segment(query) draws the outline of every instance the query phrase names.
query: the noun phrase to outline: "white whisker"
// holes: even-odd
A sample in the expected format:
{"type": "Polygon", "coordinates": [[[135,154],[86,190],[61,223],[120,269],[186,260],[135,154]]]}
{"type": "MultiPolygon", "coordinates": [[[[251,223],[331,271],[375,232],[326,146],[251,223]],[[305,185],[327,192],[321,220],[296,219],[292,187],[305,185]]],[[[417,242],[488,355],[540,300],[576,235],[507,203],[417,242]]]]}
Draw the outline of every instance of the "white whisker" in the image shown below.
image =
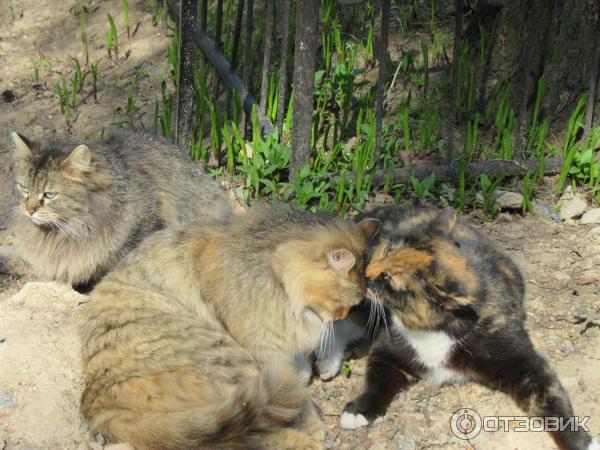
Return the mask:
{"type": "Polygon", "coordinates": [[[320,331],[320,338],[319,342],[318,351],[319,355],[321,356],[330,352],[333,346],[334,332],[333,321],[329,320],[323,320],[321,324],[320,331]]]}

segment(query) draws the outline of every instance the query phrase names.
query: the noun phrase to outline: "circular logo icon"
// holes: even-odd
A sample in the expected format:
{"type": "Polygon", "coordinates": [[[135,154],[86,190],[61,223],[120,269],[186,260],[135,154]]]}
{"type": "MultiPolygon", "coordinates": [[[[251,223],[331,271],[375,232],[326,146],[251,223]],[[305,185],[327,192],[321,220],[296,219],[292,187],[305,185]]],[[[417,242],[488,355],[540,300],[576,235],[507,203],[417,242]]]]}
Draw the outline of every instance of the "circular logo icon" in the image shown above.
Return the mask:
{"type": "Polygon", "coordinates": [[[450,420],[450,424],[451,430],[456,437],[463,440],[467,440],[475,438],[480,433],[482,426],[482,420],[478,413],[474,410],[469,408],[463,408],[454,412],[454,413],[450,420]]]}

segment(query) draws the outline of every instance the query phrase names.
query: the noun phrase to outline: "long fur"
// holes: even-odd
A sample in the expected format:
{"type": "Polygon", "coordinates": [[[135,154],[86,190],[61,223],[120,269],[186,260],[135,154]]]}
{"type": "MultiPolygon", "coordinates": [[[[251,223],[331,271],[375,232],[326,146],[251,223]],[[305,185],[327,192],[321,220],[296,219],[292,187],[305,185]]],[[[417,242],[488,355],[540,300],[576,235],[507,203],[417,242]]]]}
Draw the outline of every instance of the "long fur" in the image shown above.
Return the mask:
{"type": "MultiPolygon", "coordinates": [[[[409,386],[411,377],[423,378],[439,384],[471,380],[511,395],[518,405],[530,416],[557,417],[568,418],[574,415],[568,394],[547,362],[534,348],[525,326],[525,283],[517,265],[475,229],[456,217],[455,211],[418,208],[385,207],[369,212],[366,216],[379,218],[383,224],[383,232],[373,246],[366,272],[369,283],[369,296],[384,305],[383,317],[392,325],[388,333],[380,333],[371,348],[363,392],[345,407],[341,425],[352,428],[365,425],[379,415],[383,415],[396,394],[409,386]]],[[[593,440],[588,433],[580,429],[576,431],[552,431],[551,435],[560,450],[587,450],[593,440]]]]}
{"type": "Polygon", "coordinates": [[[160,231],[147,239],[97,285],[92,292],[81,329],[82,335],[85,384],[82,409],[93,431],[103,433],[112,441],[129,441],[139,450],[157,449],[243,448],[318,449],[322,425],[304,389],[304,381],[296,374],[295,357],[309,354],[320,340],[321,324],[360,301],[365,291],[364,258],[370,236],[376,231],[373,222],[361,225],[351,224],[329,215],[316,215],[281,205],[268,207],[258,205],[233,223],[205,220],[183,228],[160,231]],[[353,267],[341,271],[328,260],[331,251],[352,253],[353,267]]]}
{"type": "Polygon", "coordinates": [[[88,142],[86,147],[79,142],[68,143],[62,142],[33,143],[15,135],[14,157],[16,185],[27,188],[20,193],[21,204],[15,217],[17,236],[15,243],[21,254],[42,277],[74,284],[85,284],[102,276],[146,236],[159,228],[186,223],[202,215],[222,220],[231,214],[232,206],[227,195],[207,173],[190,159],[186,151],[158,137],[142,132],[117,131],[104,142],[88,142]],[[45,191],[57,192],[56,199],[44,198],[45,191]],[[35,224],[28,212],[35,209],[35,217],[44,222],[35,224]],[[88,147],[90,160],[81,151],[88,147]]]}

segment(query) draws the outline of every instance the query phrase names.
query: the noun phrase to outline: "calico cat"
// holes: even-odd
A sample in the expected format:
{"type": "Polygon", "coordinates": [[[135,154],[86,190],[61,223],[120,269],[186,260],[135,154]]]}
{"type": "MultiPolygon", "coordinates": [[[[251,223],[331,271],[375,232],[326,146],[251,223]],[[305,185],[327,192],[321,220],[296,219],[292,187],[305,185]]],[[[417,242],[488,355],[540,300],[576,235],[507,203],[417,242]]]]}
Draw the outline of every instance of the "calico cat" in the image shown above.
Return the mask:
{"type": "MultiPolygon", "coordinates": [[[[409,376],[421,378],[437,384],[472,381],[509,394],[529,416],[560,417],[567,418],[574,415],[568,395],[555,374],[543,357],[536,352],[525,328],[524,281],[518,267],[471,226],[456,217],[452,209],[442,210],[392,207],[377,209],[362,216],[381,219],[382,231],[373,246],[366,271],[370,301],[384,306],[388,330],[382,329],[369,352],[366,381],[362,394],[345,406],[340,425],[346,428],[357,428],[382,415],[398,392],[409,385],[409,376]]],[[[600,450],[599,444],[581,429],[577,432],[553,432],[552,436],[559,448],[571,450],[600,450]]]]}
{"type": "Polygon", "coordinates": [[[107,141],[79,145],[54,142],[37,144],[11,130],[17,190],[20,192],[16,245],[22,256],[42,277],[76,285],[90,282],[100,277],[144,237],[162,226],[184,223],[200,215],[205,215],[219,219],[228,217],[232,212],[232,206],[226,193],[197,165],[190,159],[184,150],[158,137],[141,132],[116,131],[107,141]]]}
{"type": "Polygon", "coordinates": [[[351,306],[359,302],[366,292],[365,255],[370,238],[378,231],[379,221],[371,218],[354,225],[329,215],[316,215],[284,205],[255,206],[235,221],[225,222],[202,219],[185,228],[161,230],[148,238],[95,286],[81,326],[85,388],[80,404],[93,432],[101,433],[111,441],[127,441],[137,449],[321,449],[322,423],[306,391],[306,384],[296,372],[295,359],[310,353],[333,320],[345,318],[351,306]]]}

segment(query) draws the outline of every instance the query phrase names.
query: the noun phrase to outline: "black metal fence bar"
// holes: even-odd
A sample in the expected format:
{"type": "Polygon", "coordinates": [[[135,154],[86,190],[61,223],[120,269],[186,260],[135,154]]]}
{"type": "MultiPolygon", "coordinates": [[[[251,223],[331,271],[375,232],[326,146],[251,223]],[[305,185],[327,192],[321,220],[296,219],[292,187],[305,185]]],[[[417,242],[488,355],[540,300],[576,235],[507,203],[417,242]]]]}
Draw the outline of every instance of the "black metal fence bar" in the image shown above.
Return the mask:
{"type": "MultiPolygon", "coordinates": [[[[194,22],[194,26],[190,34],[194,42],[202,51],[228,88],[236,92],[242,104],[242,106],[246,114],[250,115],[256,102],[237,74],[232,71],[229,62],[221,52],[217,50],[214,42],[207,33],[203,31],[199,25],[195,23],[196,15],[196,10],[191,16],[194,22]]],[[[180,0],[166,0],[169,7],[170,14],[176,23],[180,23],[180,0]]],[[[262,133],[265,135],[271,134],[275,132],[275,127],[268,118],[258,114],[259,121],[262,133]]],[[[180,66],[179,78],[181,79],[184,71],[180,66]]],[[[189,75],[193,78],[193,68],[189,75]]],[[[182,99],[178,98],[178,104],[182,99]]]]}
{"type": "Polygon", "coordinates": [[[383,0],[381,7],[381,32],[378,49],[379,70],[377,87],[376,108],[375,161],[380,161],[381,145],[381,140],[383,117],[385,112],[384,95],[385,80],[387,69],[386,65],[387,57],[389,23],[390,7],[390,0],[383,0]]]}
{"type": "Polygon", "coordinates": [[[196,107],[195,102],[196,98],[194,88],[195,45],[193,39],[193,31],[195,27],[198,4],[198,0],[181,0],[180,7],[179,36],[180,36],[179,49],[179,72],[177,101],[176,140],[177,144],[186,148],[190,148],[192,142],[193,128],[193,121],[196,107]]]}

